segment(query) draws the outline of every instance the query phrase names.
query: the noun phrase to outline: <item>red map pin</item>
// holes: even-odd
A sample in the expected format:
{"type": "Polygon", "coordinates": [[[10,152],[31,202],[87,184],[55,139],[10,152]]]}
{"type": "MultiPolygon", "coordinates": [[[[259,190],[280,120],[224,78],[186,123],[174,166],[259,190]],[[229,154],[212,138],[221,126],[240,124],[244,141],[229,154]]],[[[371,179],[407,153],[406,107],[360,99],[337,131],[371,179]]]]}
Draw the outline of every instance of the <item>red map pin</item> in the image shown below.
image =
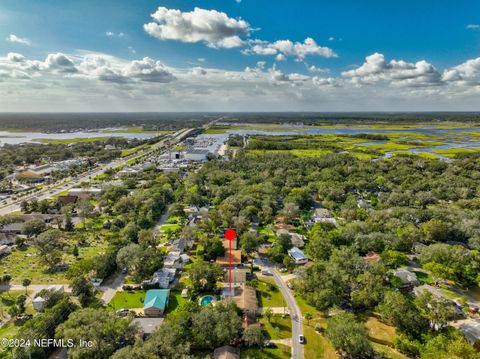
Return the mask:
{"type": "Polygon", "coordinates": [[[224,235],[227,240],[232,241],[236,238],[236,234],[235,230],[231,229],[229,229],[225,231],[224,235]]]}
{"type": "Polygon", "coordinates": [[[224,234],[225,238],[229,241],[229,295],[233,297],[232,284],[232,241],[236,238],[236,234],[235,230],[231,229],[227,229],[224,234]]]}

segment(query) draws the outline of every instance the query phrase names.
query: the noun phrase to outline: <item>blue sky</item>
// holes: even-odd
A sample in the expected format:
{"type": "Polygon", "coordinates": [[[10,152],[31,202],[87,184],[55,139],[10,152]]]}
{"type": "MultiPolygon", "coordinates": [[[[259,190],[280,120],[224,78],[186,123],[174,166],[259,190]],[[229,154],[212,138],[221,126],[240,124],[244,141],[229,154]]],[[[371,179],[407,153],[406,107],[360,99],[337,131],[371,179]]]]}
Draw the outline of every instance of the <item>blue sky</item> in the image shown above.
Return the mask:
{"type": "MultiPolygon", "coordinates": [[[[137,0],[133,1],[49,0],[3,0],[0,4],[0,55],[4,60],[0,62],[0,89],[4,96],[0,103],[6,111],[28,106],[33,110],[79,110],[82,104],[101,111],[115,109],[116,100],[98,102],[78,95],[68,107],[53,105],[62,93],[58,88],[53,91],[49,85],[57,76],[67,97],[72,87],[93,88],[95,84],[86,80],[110,82],[109,99],[117,93],[119,98],[129,97],[132,111],[145,107],[149,110],[162,110],[154,105],[165,100],[171,110],[215,109],[212,101],[220,87],[238,101],[231,110],[254,108],[260,110],[273,110],[276,95],[284,110],[343,110],[339,96],[347,103],[360,86],[365,86],[374,94],[387,87],[387,99],[367,103],[373,108],[345,107],[345,110],[371,110],[434,109],[437,104],[450,109],[477,109],[480,64],[472,62],[480,56],[480,1],[420,1],[406,0],[401,3],[373,0],[366,2],[357,1],[255,0],[167,1],[137,0]],[[140,61],[147,57],[152,60],[146,64],[134,64],[135,68],[149,66],[156,79],[141,78],[131,69],[127,69],[128,62],[140,61]],[[72,71],[59,70],[56,63],[47,62],[48,54],[61,54],[73,64],[72,71]],[[85,66],[85,59],[93,54],[108,57],[109,65],[85,66]],[[199,29],[188,30],[190,15],[196,20],[213,27],[211,34],[199,29]],[[246,69],[250,77],[244,81],[245,88],[254,86],[259,92],[250,98],[242,93],[240,81],[246,69]],[[174,95],[189,86],[196,87],[186,102],[174,95]],[[31,84],[44,87],[43,95],[33,98],[31,84]],[[18,54],[25,58],[15,66],[8,54],[18,54]],[[161,65],[172,75],[160,80],[158,73],[161,65]],[[428,99],[423,105],[414,100],[422,90],[428,99]],[[186,20],[178,29],[168,21],[186,20]],[[171,108],[172,97],[183,103],[176,108],[171,108]],[[12,92],[25,95],[21,101],[13,98],[12,92]],[[265,97],[266,105],[262,107],[259,98],[260,91],[265,97]],[[229,72],[224,83],[219,77],[222,71],[229,72]],[[278,83],[289,83],[279,94],[278,83]],[[374,54],[383,55],[372,57],[370,63],[364,59],[374,54]],[[315,96],[306,90],[311,88],[319,93],[315,96]],[[234,24],[224,29],[222,21],[234,24]],[[210,101],[205,95],[205,91],[212,93],[210,101]],[[140,95],[148,90],[149,99],[140,95]],[[283,98],[293,98],[298,98],[285,103],[283,98]],[[289,40],[281,45],[277,40],[289,40]],[[195,92],[203,93],[195,99],[195,92]],[[144,26],[153,23],[149,30],[144,26]],[[157,19],[150,17],[157,12],[157,19]]],[[[218,110],[228,110],[228,104],[222,104],[218,110]]]]}

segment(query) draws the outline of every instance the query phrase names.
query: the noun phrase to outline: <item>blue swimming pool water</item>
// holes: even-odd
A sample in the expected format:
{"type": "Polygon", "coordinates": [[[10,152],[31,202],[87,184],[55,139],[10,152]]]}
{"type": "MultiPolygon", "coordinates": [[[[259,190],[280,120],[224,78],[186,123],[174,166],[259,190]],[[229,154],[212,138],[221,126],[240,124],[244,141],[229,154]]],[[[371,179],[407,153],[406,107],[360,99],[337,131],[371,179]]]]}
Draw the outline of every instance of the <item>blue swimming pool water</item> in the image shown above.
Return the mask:
{"type": "Polygon", "coordinates": [[[210,295],[205,295],[207,296],[202,297],[200,301],[200,303],[203,307],[204,306],[211,304],[214,300],[214,297],[210,295]]]}

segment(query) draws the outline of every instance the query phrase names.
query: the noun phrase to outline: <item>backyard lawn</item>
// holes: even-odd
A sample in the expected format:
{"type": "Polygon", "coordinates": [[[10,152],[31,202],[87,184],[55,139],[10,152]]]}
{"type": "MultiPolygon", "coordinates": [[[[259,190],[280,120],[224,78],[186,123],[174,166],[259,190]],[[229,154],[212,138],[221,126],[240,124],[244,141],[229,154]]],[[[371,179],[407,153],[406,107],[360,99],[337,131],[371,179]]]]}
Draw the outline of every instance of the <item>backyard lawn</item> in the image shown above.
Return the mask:
{"type": "Polygon", "coordinates": [[[173,312],[184,303],[188,300],[188,299],[181,297],[181,291],[173,290],[170,291],[169,305],[168,303],[167,313],[171,313],[173,312]]]}
{"type": "Polygon", "coordinates": [[[144,300],[146,291],[144,290],[133,290],[131,291],[118,291],[112,299],[108,305],[108,308],[112,310],[127,309],[139,308],[143,308],[144,304],[144,300]]]}

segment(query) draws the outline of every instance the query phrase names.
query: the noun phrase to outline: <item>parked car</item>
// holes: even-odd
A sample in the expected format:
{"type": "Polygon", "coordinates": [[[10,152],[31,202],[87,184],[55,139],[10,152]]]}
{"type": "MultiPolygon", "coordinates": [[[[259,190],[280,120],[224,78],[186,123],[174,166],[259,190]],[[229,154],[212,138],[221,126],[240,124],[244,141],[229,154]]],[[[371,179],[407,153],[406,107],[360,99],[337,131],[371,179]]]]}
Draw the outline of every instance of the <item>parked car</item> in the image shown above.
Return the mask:
{"type": "Polygon", "coordinates": [[[120,316],[126,316],[128,315],[130,311],[127,309],[120,309],[116,311],[116,314],[120,316]]]}
{"type": "Polygon", "coordinates": [[[272,274],[269,270],[262,270],[262,275],[269,276],[273,275],[272,274]]]}
{"type": "Polygon", "coordinates": [[[300,344],[304,344],[305,342],[305,338],[301,333],[298,338],[300,344]]]}
{"type": "Polygon", "coordinates": [[[262,345],[266,348],[276,348],[276,347],[275,343],[270,342],[272,341],[267,340],[265,342],[264,340],[264,345],[262,345]]]}

